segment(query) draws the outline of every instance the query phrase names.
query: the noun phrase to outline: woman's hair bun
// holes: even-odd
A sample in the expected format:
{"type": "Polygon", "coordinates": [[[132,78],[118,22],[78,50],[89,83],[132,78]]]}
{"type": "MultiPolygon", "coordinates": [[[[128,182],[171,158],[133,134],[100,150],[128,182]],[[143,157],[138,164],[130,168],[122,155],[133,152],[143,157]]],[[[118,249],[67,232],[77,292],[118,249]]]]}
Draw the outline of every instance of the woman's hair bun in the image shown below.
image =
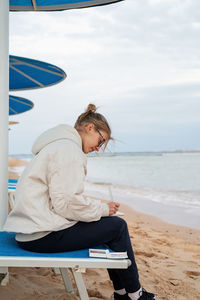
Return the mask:
{"type": "Polygon", "coordinates": [[[105,149],[106,146],[108,142],[108,140],[112,139],[111,134],[111,130],[109,125],[105,117],[99,113],[96,112],[97,108],[96,105],[90,103],[85,111],[85,112],[80,115],[79,116],[74,126],[77,131],[80,132],[85,132],[85,128],[86,128],[88,124],[93,123],[93,124],[95,127],[95,129],[102,130],[106,132],[108,136],[104,149],[105,149]]]}
{"type": "Polygon", "coordinates": [[[94,104],[89,104],[86,110],[86,112],[90,113],[91,112],[96,112],[97,108],[94,104]]]}

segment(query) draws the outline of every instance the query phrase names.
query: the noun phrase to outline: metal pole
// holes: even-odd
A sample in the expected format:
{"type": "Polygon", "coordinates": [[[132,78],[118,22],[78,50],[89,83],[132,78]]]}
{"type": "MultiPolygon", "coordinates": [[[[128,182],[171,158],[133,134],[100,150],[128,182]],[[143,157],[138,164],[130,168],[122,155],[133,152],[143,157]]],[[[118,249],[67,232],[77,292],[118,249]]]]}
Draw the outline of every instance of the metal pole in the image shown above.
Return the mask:
{"type": "Polygon", "coordinates": [[[9,102],[8,98],[9,84],[9,0],[0,0],[0,231],[1,231],[6,219],[8,212],[8,116],[9,102]]]}

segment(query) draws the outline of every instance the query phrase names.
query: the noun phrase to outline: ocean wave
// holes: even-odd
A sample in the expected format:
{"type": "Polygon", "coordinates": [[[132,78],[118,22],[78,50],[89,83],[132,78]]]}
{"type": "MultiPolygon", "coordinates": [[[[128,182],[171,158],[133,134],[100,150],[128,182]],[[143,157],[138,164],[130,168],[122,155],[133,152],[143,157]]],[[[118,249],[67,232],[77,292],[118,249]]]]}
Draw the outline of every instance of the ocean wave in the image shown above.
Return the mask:
{"type": "Polygon", "coordinates": [[[88,180],[86,184],[86,189],[90,189],[88,190],[99,193],[108,198],[109,196],[108,185],[111,189],[115,198],[121,197],[130,199],[134,197],[141,198],[151,201],[165,204],[178,206],[188,208],[200,208],[200,191],[190,191],[162,190],[150,188],[141,188],[129,186],[118,184],[114,184],[106,182],[97,181],[93,182],[88,180]]]}

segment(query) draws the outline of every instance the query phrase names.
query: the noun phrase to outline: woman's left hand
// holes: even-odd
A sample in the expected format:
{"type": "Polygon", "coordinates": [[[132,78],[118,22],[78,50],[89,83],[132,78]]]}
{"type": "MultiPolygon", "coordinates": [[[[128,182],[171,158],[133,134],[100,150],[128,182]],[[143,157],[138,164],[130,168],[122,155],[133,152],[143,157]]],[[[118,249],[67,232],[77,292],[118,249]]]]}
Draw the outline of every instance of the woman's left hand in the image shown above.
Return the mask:
{"type": "Polygon", "coordinates": [[[113,215],[114,214],[118,211],[120,204],[116,202],[110,202],[108,203],[109,209],[109,216],[113,215]]]}

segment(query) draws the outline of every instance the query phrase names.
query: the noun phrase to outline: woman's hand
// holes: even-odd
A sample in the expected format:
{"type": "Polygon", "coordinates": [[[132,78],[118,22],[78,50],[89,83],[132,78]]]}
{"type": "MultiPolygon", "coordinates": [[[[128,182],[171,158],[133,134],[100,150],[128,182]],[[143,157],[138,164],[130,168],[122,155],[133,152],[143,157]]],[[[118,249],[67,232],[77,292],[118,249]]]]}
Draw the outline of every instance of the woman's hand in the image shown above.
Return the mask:
{"type": "Polygon", "coordinates": [[[109,216],[113,215],[114,214],[118,211],[120,204],[116,202],[110,202],[108,203],[109,209],[109,216]]]}

